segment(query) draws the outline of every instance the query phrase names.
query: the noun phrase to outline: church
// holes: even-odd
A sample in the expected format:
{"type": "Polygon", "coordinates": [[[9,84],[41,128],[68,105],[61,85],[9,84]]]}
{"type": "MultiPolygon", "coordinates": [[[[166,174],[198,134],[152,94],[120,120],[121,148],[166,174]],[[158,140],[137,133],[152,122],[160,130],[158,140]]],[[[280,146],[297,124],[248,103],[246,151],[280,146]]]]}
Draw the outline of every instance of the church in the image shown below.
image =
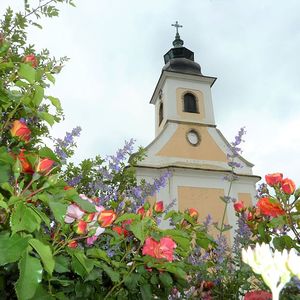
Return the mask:
{"type": "MultiPolygon", "coordinates": [[[[164,56],[164,65],[150,101],[155,107],[155,138],[146,148],[146,158],[138,164],[136,170],[138,179],[143,178],[149,182],[167,172],[172,174],[166,186],[155,195],[153,200],[164,201],[165,206],[175,200],[175,205],[173,209],[183,211],[187,208],[194,208],[198,210],[201,222],[209,213],[214,222],[221,220],[224,210],[224,202],[219,198],[228,195],[230,188],[230,196],[244,201],[246,205],[251,205],[255,197],[256,191],[255,185],[260,180],[259,176],[253,175],[252,170],[253,165],[241,156],[236,157],[234,161],[242,167],[233,170],[228,164],[227,154],[232,154],[233,150],[231,145],[216,126],[211,90],[217,78],[203,75],[200,65],[194,61],[194,53],[190,50],[183,46],[184,42],[180,37],[178,30],[181,26],[177,22],[171,26],[176,26],[176,34],[173,46],[164,56]],[[229,175],[234,175],[236,179],[229,188],[231,184],[223,178],[229,175]]],[[[235,222],[235,212],[231,202],[224,222],[233,226],[235,222]]]]}

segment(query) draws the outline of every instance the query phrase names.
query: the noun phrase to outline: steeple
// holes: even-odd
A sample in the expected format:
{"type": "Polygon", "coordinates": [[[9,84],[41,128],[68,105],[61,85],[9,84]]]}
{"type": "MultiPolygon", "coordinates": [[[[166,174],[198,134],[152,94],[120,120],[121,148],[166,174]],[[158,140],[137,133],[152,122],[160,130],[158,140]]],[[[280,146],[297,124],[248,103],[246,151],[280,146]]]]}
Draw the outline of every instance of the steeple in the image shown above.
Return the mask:
{"type": "Polygon", "coordinates": [[[194,53],[190,50],[183,46],[184,42],[180,37],[178,30],[178,28],[184,27],[177,22],[176,20],[176,24],[170,24],[176,28],[176,32],[175,39],[173,42],[173,47],[164,55],[164,59],[165,65],[163,68],[163,70],[181,73],[184,73],[196,75],[202,75],[200,65],[194,61],[194,53]]]}

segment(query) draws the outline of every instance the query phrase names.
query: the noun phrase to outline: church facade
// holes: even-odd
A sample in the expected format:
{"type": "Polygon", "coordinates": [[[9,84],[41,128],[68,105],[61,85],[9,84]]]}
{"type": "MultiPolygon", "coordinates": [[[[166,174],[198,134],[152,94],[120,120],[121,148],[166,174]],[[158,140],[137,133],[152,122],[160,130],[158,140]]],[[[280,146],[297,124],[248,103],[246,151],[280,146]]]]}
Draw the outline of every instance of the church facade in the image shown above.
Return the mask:
{"type": "MultiPolygon", "coordinates": [[[[164,56],[165,64],[150,101],[155,107],[155,138],[146,148],[146,158],[137,165],[137,178],[143,178],[149,182],[167,172],[172,172],[167,185],[154,196],[155,200],[163,200],[165,205],[175,201],[174,209],[183,211],[187,208],[194,208],[198,210],[200,216],[200,220],[204,220],[209,213],[214,221],[221,221],[224,210],[224,203],[219,198],[228,195],[237,199],[242,200],[247,204],[251,204],[256,194],[255,184],[261,178],[252,174],[252,164],[239,155],[234,161],[242,167],[233,170],[228,164],[228,158],[227,154],[232,155],[233,151],[232,147],[217,127],[215,122],[211,89],[216,80],[215,77],[206,76],[202,74],[200,65],[194,61],[194,53],[183,46],[183,42],[180,38],[177,27],[177,31],[173,46],[164,56]],[[233,175],[236,179],[231,184],[223,178],[233,175]]],[[[234,226],[235,220],[235,214],[232,202],[227,210],[225,222],[234,226]]]]}

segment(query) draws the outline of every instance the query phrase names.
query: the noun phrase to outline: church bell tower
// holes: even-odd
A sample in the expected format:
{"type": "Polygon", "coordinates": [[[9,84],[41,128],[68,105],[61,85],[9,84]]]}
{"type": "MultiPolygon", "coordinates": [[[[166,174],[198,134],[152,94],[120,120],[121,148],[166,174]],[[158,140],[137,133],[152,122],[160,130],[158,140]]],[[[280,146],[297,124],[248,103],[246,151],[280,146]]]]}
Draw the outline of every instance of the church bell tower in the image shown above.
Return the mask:
{"type": "MultiPolygon", "coordinates": [[[[175,209],[181,210],[194,207],[204,219],[209,213],[216,222],[222,218],[224,204],[219,198],[228,194],[229,183],[223,180],[225,176],[233,173],[236,178],[231,187],[231,196],[250,204],[256,193],[255,184],[261,178],[252,174],[252,164],[239,155],[235,161],[242,166],[238,170],[234,170],[228,165],[227,154],[234,153],[231,146],[217,127],[215,121],[211,89],[216,80],[215,77],[203,75],[200,65],[194,61],[194,53],[190,50],[183,46],[184,42],[180,37],[178,30],[182,26],[177,23],[171,25],[176,28],[176,34],[173,46],[164,56],[164,66],[150,101],[155,107],[155,138],[146,148],[146,158],[137,165],[137,177],[150,181],[168,171],[172,173],[167,186],[155,196],[156,200],[163,200],[166,205],[175,199],[175,209]]],[[[232,205],[227,211],[226,222],[232,226],[235,222],[235,215],[232,205]]]]}

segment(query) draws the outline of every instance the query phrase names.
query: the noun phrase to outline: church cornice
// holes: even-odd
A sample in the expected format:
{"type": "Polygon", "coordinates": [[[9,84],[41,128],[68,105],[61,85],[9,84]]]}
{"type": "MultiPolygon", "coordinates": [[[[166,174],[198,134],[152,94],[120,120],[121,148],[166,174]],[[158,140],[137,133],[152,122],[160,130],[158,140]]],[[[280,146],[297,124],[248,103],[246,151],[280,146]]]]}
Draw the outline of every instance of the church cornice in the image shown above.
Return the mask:
{"type": "Polygon", "coordinates": [[[184,166],[180,166],[171,164],[167,164],[162,166],[141,165],[139,165],[135,166],[138,167],[140,169],[144,169],[163,170],[167,169],[188,170],[202,171],[207,172],[220,173],[224,174],[224,173],[228,174],[232,174],[239,177],[244,178],[249,178],[256,179],[256,182],[262,179],[260,178],[262,177],[255,175],[245,174],[241,174],[234,172],[230,171],[232,170],[218,169],[208,168],[198,167],[184,166]]]}

